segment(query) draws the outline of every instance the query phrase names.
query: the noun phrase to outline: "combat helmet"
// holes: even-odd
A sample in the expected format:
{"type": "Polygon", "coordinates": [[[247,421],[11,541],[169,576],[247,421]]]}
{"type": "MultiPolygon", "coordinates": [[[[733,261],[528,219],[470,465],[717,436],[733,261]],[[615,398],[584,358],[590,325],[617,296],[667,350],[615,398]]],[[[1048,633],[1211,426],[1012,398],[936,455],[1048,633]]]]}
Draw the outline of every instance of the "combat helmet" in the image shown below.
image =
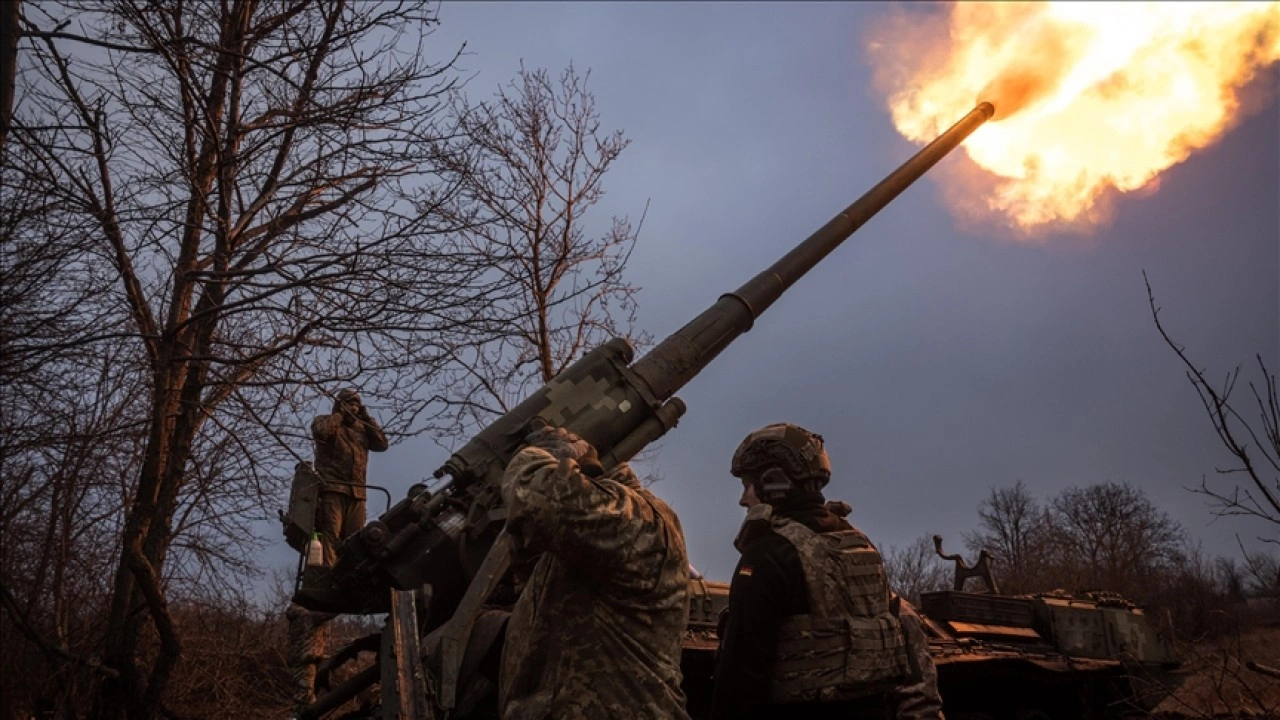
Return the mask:
{"type": "Polygon", "coordinates": [[[333,409],[333,413],[338,413],[347,401],[354,399],[357,405],[361,404],[362,400],[359,391],[354,388],[349,387],[340,390],[334,398],[333,409]]]}
{"type": "Polygon", "coordinates": [[[734,452],[731,463],[731,474],[738,478],[751,475],[756,496],[765,503],[780,500],[794,490],[820,491],[829,481],[831,473],[829,460],[824,448],[822,437],[797,425],[786,423],[774,423],[749,433],[734,452]]]}

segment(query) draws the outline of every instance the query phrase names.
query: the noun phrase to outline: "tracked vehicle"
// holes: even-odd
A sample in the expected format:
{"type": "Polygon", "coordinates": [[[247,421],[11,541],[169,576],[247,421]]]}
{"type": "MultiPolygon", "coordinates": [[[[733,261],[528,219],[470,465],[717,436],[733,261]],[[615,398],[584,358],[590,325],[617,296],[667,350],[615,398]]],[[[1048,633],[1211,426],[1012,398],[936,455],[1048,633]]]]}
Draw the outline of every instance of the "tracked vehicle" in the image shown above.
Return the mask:
{"type": "MultiPolygon", "coordinates": [[[[1150,683],[1179,666],[1168,641],[1142,609],[1111,593],[1012,595],[998,594],[987,592],[940,591],[922,594],[920,608],[948,720],[1113,720],[1143,716],[1164,697],[1149,692],[1148,687],[1167,687],[1167,683],[1150,683]]],[[[694,718],[707,717],[714,671],[717,621],[728,603],[728,584],[693,578],[690,585],[691,607],[682,666],[689,711],[694,718]]]]}

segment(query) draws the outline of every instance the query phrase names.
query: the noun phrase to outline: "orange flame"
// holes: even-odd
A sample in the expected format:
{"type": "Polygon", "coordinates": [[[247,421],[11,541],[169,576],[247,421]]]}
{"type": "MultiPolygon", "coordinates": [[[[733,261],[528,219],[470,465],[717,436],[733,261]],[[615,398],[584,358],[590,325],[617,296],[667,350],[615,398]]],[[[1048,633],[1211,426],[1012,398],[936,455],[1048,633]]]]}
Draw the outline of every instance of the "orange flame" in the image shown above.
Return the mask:
{"type": "Polygon", "coordinates": [[[964,143],[968,156],[988,180],[975,185],[971,167],[962,184],[944,183],[946,195],[956,209],[983,219],[1002,219],[1026,236],[1038,230],[1090,227],[1106,220],[1106,199],[1112,191],[1131,192],[1149,185],[1159,173],[1220,138],[1239,118],[1240,92],[1263,68],[1280,60],[1280,2],[1134,3],[1040,2],[1032,3],[960,3],[930,12],[911,11],[886,17],[872,30],[868,50],[897,128],[908,140],[929,141],[983,100],[993,102],[997,115],[964,143]]]}

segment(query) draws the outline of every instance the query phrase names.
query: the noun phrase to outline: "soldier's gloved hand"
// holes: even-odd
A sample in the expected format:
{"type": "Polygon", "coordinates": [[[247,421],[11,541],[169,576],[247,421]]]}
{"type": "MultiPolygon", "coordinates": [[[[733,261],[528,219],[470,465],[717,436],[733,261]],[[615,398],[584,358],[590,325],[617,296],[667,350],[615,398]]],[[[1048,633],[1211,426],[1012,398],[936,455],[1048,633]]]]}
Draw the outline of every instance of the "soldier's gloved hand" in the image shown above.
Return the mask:
{"type": "Polygon", "coordinates": [[[596,451],[590,443],[564,428],[548,427],[529,433],[525,440],[527,445],[541,448],[558,459],[572,459],[576,461],[584,474],[593,478],[603,476],[603,469],[596,451]]]}

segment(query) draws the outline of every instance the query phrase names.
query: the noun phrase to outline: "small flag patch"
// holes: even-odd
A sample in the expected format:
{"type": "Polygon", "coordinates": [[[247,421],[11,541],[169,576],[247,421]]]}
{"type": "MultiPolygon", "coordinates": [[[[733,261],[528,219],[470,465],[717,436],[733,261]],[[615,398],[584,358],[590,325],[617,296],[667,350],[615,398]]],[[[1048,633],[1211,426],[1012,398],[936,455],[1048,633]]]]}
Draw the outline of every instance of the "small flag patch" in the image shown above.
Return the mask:
{"type": "Polygon", "coordinates": [[[744,566],[739,570],[738,575],[745,576],[751,576],[753,572],[753,568],[750,566],[744,566]]]}

